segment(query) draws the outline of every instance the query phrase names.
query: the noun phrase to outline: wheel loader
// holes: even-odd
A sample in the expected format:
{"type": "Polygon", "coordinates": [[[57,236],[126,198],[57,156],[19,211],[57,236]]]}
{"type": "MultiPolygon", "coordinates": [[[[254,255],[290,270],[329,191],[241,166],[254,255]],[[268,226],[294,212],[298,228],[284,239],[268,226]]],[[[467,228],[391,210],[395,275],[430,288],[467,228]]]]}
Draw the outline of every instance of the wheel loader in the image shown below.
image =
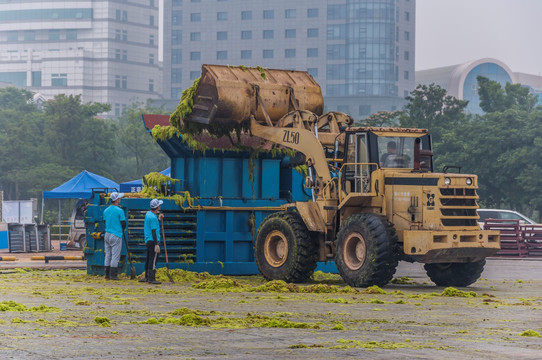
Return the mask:
{"type": "Polygon", "coordinates": [[[496,253],[500,247],[499,231],[482,231],[477,224],[478,179],[476,175],[448,171],[453,167],[434,172],[430,135],[427,130],[411,128],[355,127],[349,115],[338,112],[323,113],[323,99],[320,88],[308,73],[300,71],[209,65],[203,65],[201,78],[193,96],[191,113],[180,120],[181,125],[194,121],[210,128],[243,126],[254,136],[297,152],[292,158],[293,165],[305,165],[307,169],[304,187],[310,194],[310,200],[288,203],[284,210],[269,215],[258,228],[254,243],[255,258],[260,271],[265,278],[293,282],[304,282],[310,279],[318,261],[334,261],[341,276],[350,287],[385,286],[392,279],[399,261],[423,262],[428,275],[437,286],[467,286],[479,279],[485,264],[485,258],[496,253]]]}

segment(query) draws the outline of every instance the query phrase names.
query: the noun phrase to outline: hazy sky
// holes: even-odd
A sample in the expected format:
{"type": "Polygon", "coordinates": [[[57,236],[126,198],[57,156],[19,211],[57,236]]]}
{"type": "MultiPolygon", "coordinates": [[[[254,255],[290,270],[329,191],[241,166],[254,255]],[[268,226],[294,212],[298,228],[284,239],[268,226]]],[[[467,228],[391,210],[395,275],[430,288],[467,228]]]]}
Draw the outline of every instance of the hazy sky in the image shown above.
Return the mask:
{"type": "Polygon", "coordinates": [[[453,65],[488,57],[497,59],[508,65],[513,72],[521,72],[538,75],[542,75],[542,0],[416,0],[416,70],[453,65]]]}

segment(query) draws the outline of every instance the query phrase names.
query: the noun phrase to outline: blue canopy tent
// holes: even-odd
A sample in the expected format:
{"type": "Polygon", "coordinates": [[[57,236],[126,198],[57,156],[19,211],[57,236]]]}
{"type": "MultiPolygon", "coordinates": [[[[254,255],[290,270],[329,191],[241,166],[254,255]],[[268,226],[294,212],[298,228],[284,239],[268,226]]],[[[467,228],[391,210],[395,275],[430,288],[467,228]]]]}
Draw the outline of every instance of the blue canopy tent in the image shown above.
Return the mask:
{"type": "MultiPolygon", "coordinates": [[[[143,187],[142,180],[143,179],[139,179],[131,181],[122,183],[119,184],[120,188],[119,190],[120,192],[129,193],[133,193],[141,191],[143,187]]],[[[171,175],[171,168],[168,168],[160,172],[163,175],[170,177],[171,175]]]]}
{"type": "Polygon", "coordinates": [[[47,199],[51,198],[56,199],[89,199],[92,195],[92,189],[98,189],[115,190],[119,189],[119,184],[102,176],[84,170],[74,177],[58,187],[50,191],[43,191],[43,198],[47,199]]]}
{"type": "Polygon", "coordinates": [[[111,191],[119,189],[119,184],[105,177],[104,177],[85,170],[58,187],[50,191],[43,191],[42,196],[42,208],[40,221],[43,222],[44,202],[45,199],[59,199],[59,228],[61,221],[61,199],[90,199],[92,196],[92,189],[103,189],[106,191],[111,191]]]}

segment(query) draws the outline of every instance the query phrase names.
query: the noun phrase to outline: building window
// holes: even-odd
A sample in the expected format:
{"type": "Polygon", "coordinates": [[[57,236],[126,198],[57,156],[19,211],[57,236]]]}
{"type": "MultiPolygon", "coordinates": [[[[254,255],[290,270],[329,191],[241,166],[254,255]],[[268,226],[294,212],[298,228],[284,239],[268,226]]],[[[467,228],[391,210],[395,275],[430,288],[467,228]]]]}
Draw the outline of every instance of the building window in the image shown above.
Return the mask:
{"type": "Polygon", "coordinates": [[[313,78],[317,78],[318,76],[318,68],[308,68],[307,71],[313,78]]]}
{"type": "Polygon", "coordinates": [[[274,10],[264,10],[263,13],[263,18],[266,19],[274,19],[274,10]]]}
{"type": "Polygon", "coordinates": [[[32,86],[37,87],[41,87],[42,85],[42,78],[41,80],[42,72],[40,71],[32,71],[32,72],[31,76],[32,86]]]}
{"type": "Polygon", "coordinates": [[[227,51],[217,51],[217,55],[216,56],[217,60],[226,60],[227,58],[227,51]]]}
{"type": "Polygon", "coordinates": [[[328,45],[327,48],[327,55],[328,59],[333,60],[337,60],[344,59],[346,56],[346,46],[343,44],[337,44],[335,45],[328,45]]]}
{"type": "Polygon", "coordinates": [[[190,60],[196,61],[200,60],[201,54],[200,52],[191,52],[190,55],[190,60]]]}
{"type": "Polygon", "coordinates": [[[150,45],[154,45],[155,41],[155,39],[154,35],[149,35],[149,43],[150,45]]]}
{"type": "Polygon", "coordinates": [[[227,32],[225,31],[219,31],[221,32],[217,32],[217,40],[227,40],[228,38],[227,32]]]}
{"type": "Polygon", "coordinates": [[[265,49],[267,50],[263,50],[263,58],[267,59],[275,57],[274,56],[274,54],[272,49],[265,49]]]}
{"type": "Polygon", "coordinates": [[[252,18],[252,11],[242,11],[241,14],[241,19],[244,20],[251,20],[252,18]]]}
{"type": "Polygon", "coordinates": [[[319,9],[317,8],[311,8],[307,9],[307,17],[310,18],[314,18],[319,16],[319,9]]]}
{"type": "Polygon", "coordinates": [[[121,108],[119,103],[115,103],[115,116],[120,116],[121,114],[121,108]]]}
{"type": "Polygon", "coordinates": [[[24,41],[34,41],[35,39],[35,31],[31,30],[32,31],[24,31],[24,41]]]}
{"type": "Polygon", "coordinates": [[[227,12],[217,12],[217,21],[227,21],[228,19],[227,12]]]}
{"type": "Polygon", "coordinates": [[[409,61],[409,51],[405,51],[404,54],[404,60],[409,61]]]}
{"type": "Polygon", "coordinates": [[[191,33],[190,34],[190,40],[193,41],[201,41],[201,33],[199,32],[193,32],[191,33]]]}
{"type": "Polygon", "coordinates": [[[171,44],[174,45],[180,45],[182,42],[182,31],[180,30],[172,30],[171,40],[171,44]]]}
{"type": "Polygon", "coordinates": [[[149,92],[154,92],[154,81],[153,79],[149,79],[149,83],[148,86],[149,92]]]}
{"type": "Polygon", "coordinates": [[[123,61],[127,61],[127,50],[122,50],[122,59],[123,61]]]}
{"type": "Polygon", "coordinates": [[[311,28],[307,29],[307,37],[312,38],[318,37],[319,31],[319,29],[317,28],[311,28]]]}
{"type": "Polygon", "coordinates": [[[362,116],[366,116],[370,114],[371,112],[371,106],[369,105],[359,105],[359,115],[362,116]]]}
{"type": "Polygon", "coordinates": [[[285,57],[288,58],[295,58],[296,56],[296,49],[285,49],[285,57]]]}
{"type": "Polygon", "coordinates": [[[178,26],[182,25],[182,11],[173,11],[172,14],[172,25],[174,26],[178,26]]]}
{"type": "Polygon", "coordinates": [[[120,88],[121,86],[121,79],[120,75],[116,75],[115,78],[115,88],[120,88]]]}
{"type": "Polygon", "coordinates": [[[289,18],[291,19],[296,18],[296,9],[286,9],[285,12],[285,18],[289,18]]]}
{"type": "Polygon", "coordinates": [[[119,9],[118,8],[115,12],[115,19],[119,21],[121,20],[121,10],[119,9]]]}
{"type": "Polygon", "coordinates": [[[121,21],[125,22],[129,21],[127,19],[127,11],[122,11],[122,17],[121,21]]]}
{"type": "Polygon", "coordinates": [[[407,31],[404,32],[404,37],[406,41],[409,41],[410,39],[410,33],[407,31]]]}
{"type": "Polygon", "coordinates": [[[18,40],[18,32],[16,31],[8,31],[7,36],[7,40],[11,42],[17,42],[18,40]]]}
{"type": "Polygon", "coordinates": [[[180,69],[172,69],[171,78],[171,82],[174,83],[181,83],[182,81],[182,70],[180,69]]]}
{"type": "Polygon", "coordinates": [[[251,59],[252,57],[252,51],[250,50],[241,50],[241,59],[251,59]]]}
{"type": "Polygon", "coordinates": [[[246,40],[252,39],[252,31],[241,31],[241,39],[246,40]]]}
{"type": "Polygon", "coordinates": [[[409,71],[404,71],[404,78],[405,80],[409,80],[409,71]]]}
{"type": "Polygon", "coordinates": [[[127,30],[123,30],[122,33],[122,39],[123,41],[127,41],[127,30]]]}
{"type": "Polygon", "coordinates": [[[154,26],[154,16],[150,15],[152,16],[149,16],[149,24],[150,26],[154,26]]]}
{"type": "Polygon", "coordinates": [[[182,62],[182,53],[181,49],[172,49],[172,58],[171,60],[172,64],[181,64],[182,62]]]}
{"type": "Polygon", "coordinates": [[[117,40],[121,40],[121,31],[120,29],[116,29],[115,32],[115,39],[117,40]]]}
{"type": "Polygon", "coordinates": [[[127,76],[122,76],[121,85],[122,88],[125,89],[127,88],[127,76]]]}
{"type": "Polygon", "coordinates": [[[337,107],[337,111],[347,114],[349,113],[349,106],[347,105],[338,105],[337,107]]]}
{"type": "Polygon", "coordinates": [[[155,1],[154,0],[150,0],[150,7],[154,7],[155,5],[155,1]]]}
{"type": "Polygon", "coordinates": [[[191,0],[192,3],[199,3],[202,1],[200,0],[191,0]]]}
{"type": "Polygon", "coordinates": [[[190,19],[191,17],[191,22],[201,22],[201,13],[191,13],[190,19]]]}
{"type": "Polygon", "coordinates": [[[49,30],[49,40],[55,41],[56,40],[60,40],[60,30],[49,30]]]}
{"type": "MultiPolygon", "coordinates": [[[[66,40],[77,40],[78,36],[77,35],[77,29],[68,29],[70,30],[66,30],[66,40]]],[[[122,32],[125,33],[125,32],[126,31],[122,32]]],[[[125,38],[124,40],[126,40],[125,38]]]]}
{"type": "Polygon", "coordinates": [[[338,40],[345,39],[346,37],[346,25],[344,24],[339,24],[335,25],[328,25],[327,28],[327,36],[328,40],[338,40]]]}
{"type": "Polygon", "coordinates": [[[119,49],[115,49],[115,58],[116,60],[120,60],[121,58],[121,50],[119,49]]]}
{"type": "Polygon", "coordinates": [[[149,64],[153,65],[154,63],[154,54],[149,54],[149,64]]]}
{"type": "Polygon", "coordinates": [[[172,5],[175,6],[181,6],[182,4],[182,0],[172,0],[172,5]]]}
{"type": "Polygon", "coordinates": [[[199,76],[200,78],[200,71],[190,71],[190,80],[196,80],[199,76]]]}
{"type": "Polygon", "coordinates": [[[266,39],[273,39],[274,37],[274,31],[272,30],[264,30],[263,33],[263,38],[266,39]]]}
{"type": "Polygon", "coordinates": [[[410,21],[410,13],[409,12],[405,12],[405,19],[406,21],[410,21]]]}
{"type": "Polygon", "coordinates": [[[54,86],[65,87],[68,85],[67,82],[67,74],[65,73],[62,73],[58,74],[52,74],[51,77],[51,86],[54,86]]]}
{"type": "MultiPolygon", "coordinates": [[[[347,14],[346,5],[344,4],[339,4],[337,5],[328,5],[327,12],[327,19],[330,20],[339,20],[346,19],[346,12],[347,14]]],[[[365,16],[361,16],[359,17],[363,17],[365,16]]]]}
{"type": "Polygon", "coordinates": [[[307,57],[318,57],[318,48],[308,48],[307,51],[307,57]]]}
{"type": "Polygon", "coordinates": [[[285,32],[285,38],[296,38],[296,29],[286,29],[285,32]]]}

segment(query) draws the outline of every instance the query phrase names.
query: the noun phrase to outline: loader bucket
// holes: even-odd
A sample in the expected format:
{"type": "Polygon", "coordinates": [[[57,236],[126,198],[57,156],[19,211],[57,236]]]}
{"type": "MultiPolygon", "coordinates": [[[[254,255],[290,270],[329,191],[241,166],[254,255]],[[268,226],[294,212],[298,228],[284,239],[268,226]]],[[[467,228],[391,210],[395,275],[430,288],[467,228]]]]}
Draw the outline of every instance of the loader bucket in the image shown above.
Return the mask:
{"type": "Polygon", "coordinates": [[[300,71],[282,70],[214,65],[203,65],[201,78],[194,97],[194,104],[192,112],[186,120],[209,125],[213,124],[228,125],[234,126],[248,119],[253,114],[258,122],[265,123],[266,118],[262,109],[262,104],[269,115],[270,120],[274,124],[287,113],[296,109],[290,99],[295,98],[298,108],[321,115],[323,111],[323,99],[320,87],[307,72],[300,71]],[[294,96],[290,97],[293,89],[294,96]],[[258,99],[258,92],[261,100],[258,99]]]}

